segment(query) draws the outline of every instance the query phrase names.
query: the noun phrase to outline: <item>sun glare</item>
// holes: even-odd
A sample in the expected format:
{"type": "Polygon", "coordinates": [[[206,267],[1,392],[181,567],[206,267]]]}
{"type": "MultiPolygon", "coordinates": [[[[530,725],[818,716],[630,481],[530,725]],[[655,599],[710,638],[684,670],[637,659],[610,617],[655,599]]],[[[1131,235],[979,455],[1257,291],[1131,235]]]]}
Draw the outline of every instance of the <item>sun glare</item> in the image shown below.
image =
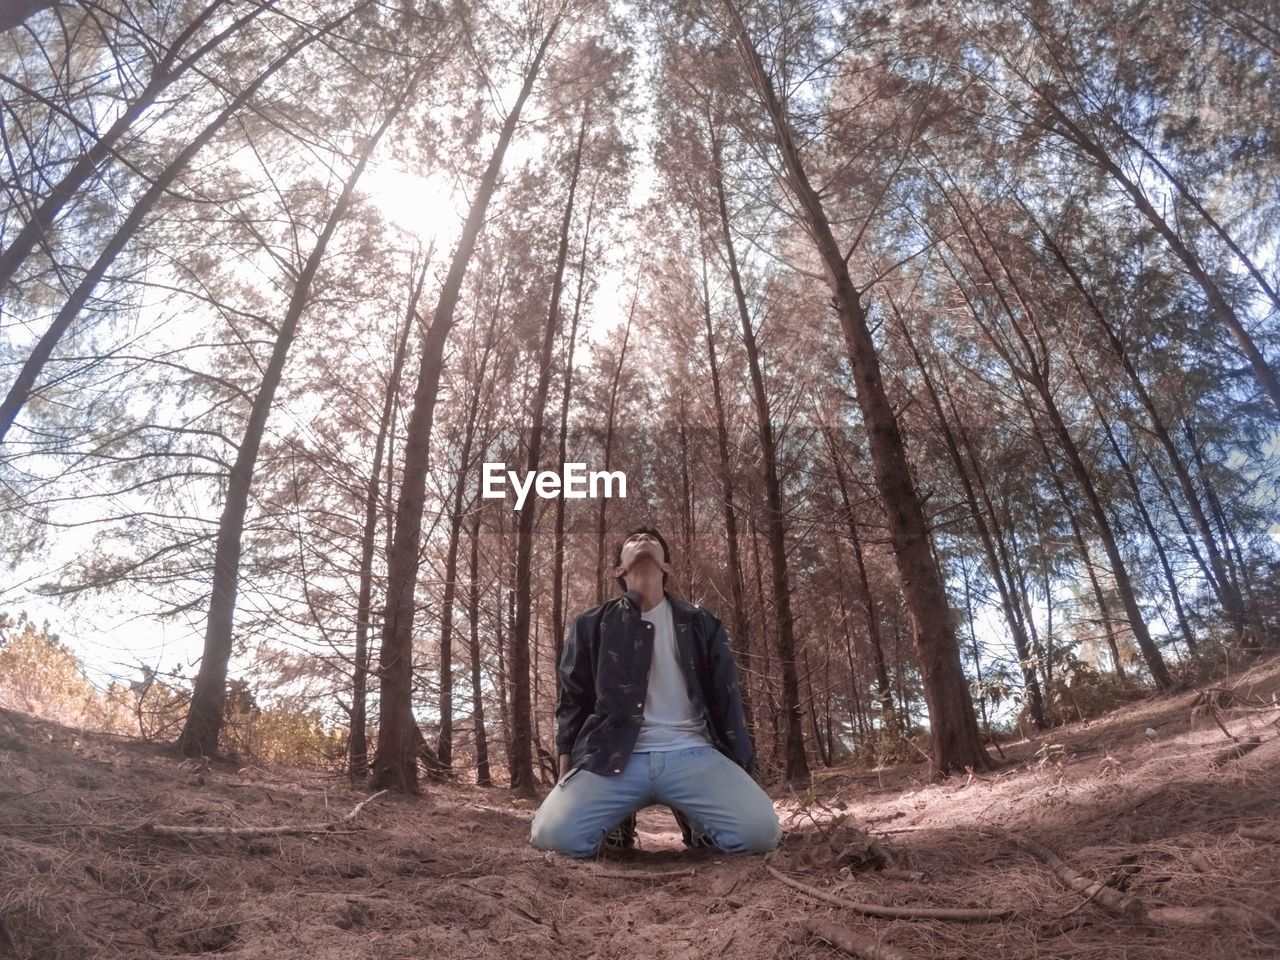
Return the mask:
{"type": "Polygon", "coordinates": [[[466,201],[443,174],[433,173],[423,176],[396,165],[389,164],[369,170],[361,183],[386,219],[416,237],[426,246],[435,245],[437,252],[450,250],[467,212],[466,201]]]}

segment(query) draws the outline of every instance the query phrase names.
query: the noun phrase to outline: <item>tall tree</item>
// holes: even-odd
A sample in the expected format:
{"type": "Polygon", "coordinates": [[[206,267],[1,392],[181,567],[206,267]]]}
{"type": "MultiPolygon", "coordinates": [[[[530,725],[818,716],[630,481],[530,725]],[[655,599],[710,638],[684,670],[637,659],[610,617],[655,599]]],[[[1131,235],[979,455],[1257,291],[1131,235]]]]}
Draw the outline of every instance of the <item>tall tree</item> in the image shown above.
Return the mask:
{"type": "Polygon", "coordinates": [[[420,368],[405,440],[403,476],[397,505],[394,540],[388,560],[388,589],[379,662],[382,681],[379,708],[379,740],[372,771],[372,787],[415,792],[417,788],[416,741],[417,726],[412,713],[412,633],[431,433],[446,341],[451,330],[465,276],[512,138],[566,11],[556,8],[543,26],[514,102],[508,112],[473,199],[422,346],[420,368]]]}

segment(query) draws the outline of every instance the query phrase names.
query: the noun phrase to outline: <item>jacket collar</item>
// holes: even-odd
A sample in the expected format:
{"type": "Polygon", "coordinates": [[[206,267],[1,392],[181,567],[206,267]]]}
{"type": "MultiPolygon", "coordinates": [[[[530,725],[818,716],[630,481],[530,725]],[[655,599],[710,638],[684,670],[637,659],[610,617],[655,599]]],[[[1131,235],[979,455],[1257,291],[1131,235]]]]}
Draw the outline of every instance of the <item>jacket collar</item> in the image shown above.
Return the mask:
{"type": "MultiPolygon", "coordinates": [[[[676,624],[693,621],[698,608],[669,591],[664,589],[664,596],[670,604],[673,616],[673,620],[676,624]]],[[[638,615],[640,611],[640,594],[634,590],[628,590],[622,595],[628,607],[638,615]]]]}

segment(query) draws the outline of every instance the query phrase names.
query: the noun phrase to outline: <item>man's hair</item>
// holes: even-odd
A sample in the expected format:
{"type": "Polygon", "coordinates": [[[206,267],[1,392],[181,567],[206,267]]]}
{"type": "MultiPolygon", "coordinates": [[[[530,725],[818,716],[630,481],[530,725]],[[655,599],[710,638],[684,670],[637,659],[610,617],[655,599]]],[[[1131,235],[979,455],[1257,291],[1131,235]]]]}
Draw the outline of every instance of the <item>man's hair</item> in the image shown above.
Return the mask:
{"type": "MultiPolygon", "coordinates": [[[[668,564],[671,559],[670,549],[668,544],[661,534],[656,528],[648,526],[640,526],[628,530],[621,540],[617,542],[614,552],[614,568],[620,565],[622,552],[624,545],[632,536],[642,533],[652,535],[661,545],[663,549],[663,561],[668,564]]],[[[625,593],[627,589],[624,577],[614,577],[621,591],[625,593]]],[[[668,577],[668,573],[663,572],[663,588],[665,589],[668,577]]]]}

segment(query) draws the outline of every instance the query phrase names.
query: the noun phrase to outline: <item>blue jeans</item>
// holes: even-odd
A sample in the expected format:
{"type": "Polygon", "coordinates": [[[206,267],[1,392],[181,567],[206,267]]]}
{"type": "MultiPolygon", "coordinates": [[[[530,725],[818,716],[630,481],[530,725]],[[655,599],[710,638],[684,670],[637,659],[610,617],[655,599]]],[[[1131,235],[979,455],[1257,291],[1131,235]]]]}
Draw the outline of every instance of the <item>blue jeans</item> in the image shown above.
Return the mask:
{"type": "Polygon", "coordinates": [[[763,852],[775,848],[781,837],[781,828],[771,800],[743,769],[709,745],[672,751],[633,753],[621,774],[607,777],[577,768],[564,775],[543,802],[532,820],[531,843],[538,849],[556,851],[574,857],[592,857],[609,828],[629,814],[651,804],[663,804],[680,811],[691,821],[695,834],[704,834],[727,853],[763,852]]]}

